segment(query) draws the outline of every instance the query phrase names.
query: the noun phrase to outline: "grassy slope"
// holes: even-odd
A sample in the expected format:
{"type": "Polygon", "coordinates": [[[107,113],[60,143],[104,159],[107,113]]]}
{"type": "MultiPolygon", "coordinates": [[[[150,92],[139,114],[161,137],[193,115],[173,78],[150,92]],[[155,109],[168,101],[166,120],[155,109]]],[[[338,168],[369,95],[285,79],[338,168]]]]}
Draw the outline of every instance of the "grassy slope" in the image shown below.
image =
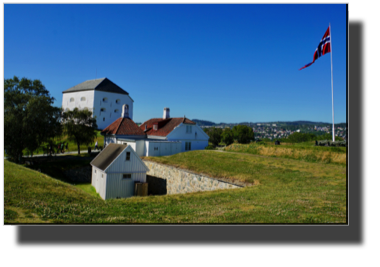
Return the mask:
{"type": "Polygon", "coordinates": [[[225,148],[225,151],[234,152],[246,153],[267,156],[281,157],[285,158],[298,159],[305,161],[312,162],[333,163],[342,164],[346,165],[346,147],[328,147],[314,146],[314,142],[305,142],[303,143],[293,144],[289,143],[285,143],[278,146],[273,145],[273,143],[264,145],[262,144],[253,143],[245,145],[235,143],[225,148]]]}
{"type": "Polygon", "coordinates": [[[275,158],[252,155],[236,154],[207,151],[192,151],[171,156],[154,158],[161,162],[171,161],[175,165],[189,168],[194,169],[197,164],[192,161],[197,159],[204,162],[202,172],[214,175],[222,175],[236,179],[244,179],[255,181],[257,185],[240,189],[193,193],[180,195],[154,196],[104,201],[69,184],[57,180],[40,173],[6,161],[4,162],[5,194],[5,223],[170,223],[331,223],[346,223],[346,170],[344,166],[332,164],[311,163],[281,158],[275,158]]]}

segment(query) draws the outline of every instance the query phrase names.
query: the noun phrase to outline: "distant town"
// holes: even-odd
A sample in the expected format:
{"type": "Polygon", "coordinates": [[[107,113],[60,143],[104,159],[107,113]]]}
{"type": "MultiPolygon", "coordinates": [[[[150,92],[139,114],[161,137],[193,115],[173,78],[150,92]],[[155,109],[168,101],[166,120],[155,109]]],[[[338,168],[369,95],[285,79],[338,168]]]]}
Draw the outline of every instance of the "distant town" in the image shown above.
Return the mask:
{"type": "MultiPolygon", "coordinates": [[[[250,122],[232,123],[215,123],[208,121],[193,119],[192,121],[196,122],[201,128],[231,128],[237,125],[246,125],[252,128],[255,135],[255,139],[266,139],[273,140],[282,138],[286,138],[295,132],[306,133],[311,133],[317,135],[331,134],[332,130],[332,126],[331,123],[316,122],[306,121],[282,122],[266,122],[254,123],[250,122]]],[[[335,125],[335,135],[340,137],[346,140],[346,135],[347,127],[346,123],[339,123],[335,125]]]]}

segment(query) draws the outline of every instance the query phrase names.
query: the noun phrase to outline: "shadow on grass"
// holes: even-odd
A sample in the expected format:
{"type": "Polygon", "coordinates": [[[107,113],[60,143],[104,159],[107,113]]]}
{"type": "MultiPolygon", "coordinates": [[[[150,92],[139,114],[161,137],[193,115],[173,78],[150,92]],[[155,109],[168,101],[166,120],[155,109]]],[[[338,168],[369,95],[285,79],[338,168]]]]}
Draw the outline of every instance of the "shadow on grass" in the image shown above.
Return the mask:
{"type": "Polygon", "coordinates": [[[90,163],[95,156],[93,153],[90,155],[86,153],[81,155],[71,155],[55,157],[43,157],[30,159],[26,159],[25,162],[33,165],[25,165],[25,167],[41,172],[53,178],[73,185],[84,184],[89,184],[85,182],[74,182],[69,179],[64,173],[66,170],[79,168],[89,166],[90,163]]]}

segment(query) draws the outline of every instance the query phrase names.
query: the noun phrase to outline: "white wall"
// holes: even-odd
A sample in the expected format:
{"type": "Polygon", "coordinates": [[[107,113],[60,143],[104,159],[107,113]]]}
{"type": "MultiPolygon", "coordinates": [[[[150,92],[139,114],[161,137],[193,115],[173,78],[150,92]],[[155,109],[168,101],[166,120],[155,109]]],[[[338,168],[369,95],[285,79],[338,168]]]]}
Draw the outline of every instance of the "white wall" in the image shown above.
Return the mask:
{"type": "Polygon", "coordinates": [[[145,143],[147,147],[146,150],[147,153],[146,156],[166,156],[176,154],[181,152],[181,142],[170,142],[150,141],[146,141],[145,143]]]}
{"type": "Polygon", "coordinates": [[[105,148],[108,144],[112,143],[116,143],[116,137],[114,136],[104,136],[104,146],[105,148]]]}
{"type": "Polygon", "coordinates": [[[185,149],[186,142],[191,142],[191,150],[203,150],[208,144],[208,140],[209,138],[207,134],[197,125],[191,125],[191,133],[187,133],[186,129],[189,124],[181,124],[176,128],[167,136],[167,140],[180,141],[182,142],[182,147],[181,152],[187,151],[185,149]]]}
{"type": "Polygon", "coordinates": [[[132,174],[132,178],[131,179],[123,179],[123,174],[108,174],[107,178],[106,191],[106,199],[117,198],[125,198],[130,197],[134,195],[134,180],[133,178],[136,178],[136,175],[144,175],[146,176],[145,172],[144,174],[132,174]]]}
{"type": "Polygon", "coordinates": [[[133,101],[129,95],[106,92],[93,90],[86,90],[88,91],[83,91],[68,93],[63,94],[62,102],[62,106],[65,111],[66,109],[73,110],[76,106],[80,109],[87,108],[93,112],[93,116],[96,116],[97,120],[97,124],[99,129],[103,129],[105,128],[117,119],[121,117],[123,103],[129,105],[129,116],[133,121],[133,101]],[[102,101],[104,97],[108,98],[106,102],[102,101]],[[80,101],[82,97],[86,97],[84,101],[80,101]],[[69,102],[71,98],[75,98],[73,102],[69,102]],[[101,108],[105,108],[105,112],[101,112],[101,108]],[[119,99],[119,103],[115,102],[119,99]]]}
{"type": "Polygon", "coordinates": [[[132,174],[131,180],[134,182],[146,182],[146,176],[147,168],[134,150],[131,145],[128,145],[127,149],[122,152],[111,164],[106,170],[108,177],[107,175],[106,199],[121,197],[125,197],[130,196],[128,192],[130,188],[130,183],[125,181],[130,179],[123,179],[122,176],[124,174],[132,174]],[[130,156],[130,160],[126,160],[126,153],[131,151],[130,156]]]}
{"type": "Polygon", "coordinates": [[[65,111],[66,109],[73,110],[76,106],[80,109],[82,109],[86,107],[91,111],[93,110],[94,98],[94,90],[87,90],[89,91],[84,91],[68,93],[64,93],[62,99],[62,107],[65,111]],[[73,102],[69,102],[71,98],[75,98],[73,102]],[[85,99],[83,102],[81,99],[83,96],[85,99]]]}
{"type": "Polygon", "coordinates": [[[123,103],[129,105],[129,116],[133,121],[133,102],[129,95],[120,94],[100,91],[95,91],[94,98],[94,106],[93,104],[94,111],[94,115],[97,119],[97,124],[99,129],[104,129],[117,119],[121,117],[123,103]],[[105,112],[101,112],[101,108],[105,108],[105,112]],[[107,98],[106,102],[102,101],[105,97],[107,98]],[[117,99],[120,99],[119,103],[115,103],[117,99]],[[103,122],[103,118],[105,119],[103,122]]]}
{"type": "Polygon", "coordinates": [[[117,144],[125,144],[126,142],[127,146],[128,146],[128,145],[132,147],[132,148],[136,153],[136,143],[135,141],[131,141],[121,140],[117,139],[117,144]]]}
{"type": "Polygon", "coordinates": [[[107,174],[105,173],[101,170],[95,167],[92,167],[92,185],[103,199],[106,199],[106,186],[107,174]],[[103,178],[102,176],[103,174],[103,178]]]}

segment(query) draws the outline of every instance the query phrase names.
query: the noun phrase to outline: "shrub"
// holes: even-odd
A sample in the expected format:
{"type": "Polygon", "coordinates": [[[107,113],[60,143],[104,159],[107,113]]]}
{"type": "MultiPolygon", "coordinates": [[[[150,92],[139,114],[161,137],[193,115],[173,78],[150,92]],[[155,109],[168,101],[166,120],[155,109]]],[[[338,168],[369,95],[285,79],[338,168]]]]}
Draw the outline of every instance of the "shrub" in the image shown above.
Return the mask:
{"type": "Polygon", "coordinates": [[[213,127],[209,130],[208,134],[210,138],[209,137],[209,142],[210,142],[215,146],[217,146],[221,141],[221,139],[222,129],[213,127]]]}
{"type": "Polygon", "coordinates": [[[236,125],[238,126],[234,126],[232,130],[234,135],[235,139],[237,139],[238,143],[243,144],[247,144],[251,142],[251,140],[254,140],[254,134],[253,129],[245,125],[236,125]]]}
{"type": "Polygon", "coordinates": [[[221,141],[225,143],[226,145],[227,146],[233,143],[234,142],[234,138],[233,131],[231,130],[232,129],[226,128],[221,135],[221,141]]]}

